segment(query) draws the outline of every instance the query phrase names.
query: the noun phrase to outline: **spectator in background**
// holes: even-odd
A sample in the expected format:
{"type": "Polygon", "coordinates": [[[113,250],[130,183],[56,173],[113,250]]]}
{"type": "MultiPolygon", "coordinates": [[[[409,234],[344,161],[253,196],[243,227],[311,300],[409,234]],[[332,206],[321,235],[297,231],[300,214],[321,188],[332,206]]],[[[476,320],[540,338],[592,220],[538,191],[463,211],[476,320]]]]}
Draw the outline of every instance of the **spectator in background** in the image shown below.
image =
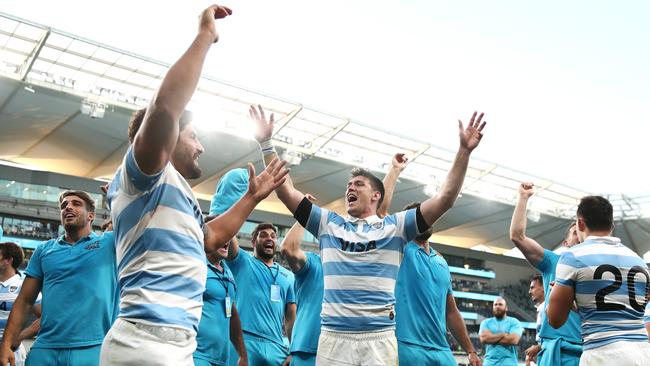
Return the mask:
{"type": "Polygon", "coordinates": [[[494,317],[486,319],[480,324],[479,335],[480,342],[485,345],[485,351],[484,366],[518,366],[517,349],[523,330],[522,326],[517,319],[507,316],[507,305],[505,299],[498,297],[493,304],[493,313],[494,317]]]}

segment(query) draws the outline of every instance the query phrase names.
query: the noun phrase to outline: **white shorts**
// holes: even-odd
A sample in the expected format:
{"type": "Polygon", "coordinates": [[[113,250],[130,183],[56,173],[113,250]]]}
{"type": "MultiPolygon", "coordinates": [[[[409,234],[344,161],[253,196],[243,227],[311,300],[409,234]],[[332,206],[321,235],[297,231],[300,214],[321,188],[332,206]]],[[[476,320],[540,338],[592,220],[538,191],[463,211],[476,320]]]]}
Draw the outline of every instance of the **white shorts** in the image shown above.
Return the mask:
{"type": "Polygon", "coordinates": [[[21,343],[19,347],[14,351],[14,355],[15,365],[18,366],[23,366],[25,365],[26,355],[26,350],[22,343],[21,343]]]}
{"type": "Polygon", "coordinates": [[[162,326],[154,326],[133,322],[118,318],[105,337],[101,348],[100,365],[105,366],[121,365],[126,366],[194,366],[192,355],[196,348],[196,332],[177,328],[162,326]]]}
{"type": "Polygon", "coordinates": [[[650,343],[646,342],[640,342],[618,341],[620,342],[611,343],[604,346],[583,351],[580,360],[580,366],[644,366],[650,365],[650,343]]]}
{"type": "Polygon", "coordinates": [[[377,332],[356,333],[336,332],[329,331],[322,329],[319,340],[316,364],[318,366],[394,366],[398,365],[398,360],[397,341],[395,335],[394,330],[389,330],[377,332]]]}

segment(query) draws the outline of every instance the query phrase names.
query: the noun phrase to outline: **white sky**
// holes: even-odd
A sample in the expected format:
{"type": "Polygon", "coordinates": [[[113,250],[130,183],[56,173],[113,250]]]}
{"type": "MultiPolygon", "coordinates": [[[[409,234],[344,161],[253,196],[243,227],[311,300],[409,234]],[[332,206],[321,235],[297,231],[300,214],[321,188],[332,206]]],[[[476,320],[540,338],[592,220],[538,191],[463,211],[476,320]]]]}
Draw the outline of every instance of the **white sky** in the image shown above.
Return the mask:
{"type": "MultiPolygon", "coordinates": [[[[650,193],[646,159],[649,155],[650,57],[650,1],[532,1],[332,0],[249,0],[238,2],[226,1],[235,14],[219,23],[221,40],[211,51],[204,73],[214,77],[265,92],[386,129],[397,129],[401,132],[454,150],[457,145],[456,118],[466,120],[475,109],[486,111],[486,135],[476,157],[596,193],[650,193]]],[[[197,14],[211,2],[195,0],[175,1],[68,1],[0,0],[1,11],[165,62],[173,62],[190,43],[197,29],[197,14]]]]}

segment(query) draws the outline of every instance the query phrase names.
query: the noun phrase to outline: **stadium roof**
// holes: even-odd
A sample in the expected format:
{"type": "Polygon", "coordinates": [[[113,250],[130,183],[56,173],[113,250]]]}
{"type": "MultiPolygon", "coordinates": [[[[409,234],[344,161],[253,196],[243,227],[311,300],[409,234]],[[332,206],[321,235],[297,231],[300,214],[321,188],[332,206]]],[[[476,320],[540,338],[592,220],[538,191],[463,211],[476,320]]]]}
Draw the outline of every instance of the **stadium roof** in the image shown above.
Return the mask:
{"type": "MultiPolygon", "coordinates": [[[[128,147],[126,128],[131,111],[146,106],[169,65],[70,34],[0,13],[0,160],[33,168],[98,179],[110,179],[128,147]]],[[[192,184],[198,196],[209,199],[220,176],[228,170],[253,160],[261,168],[260,156],[256,143],[252,140],[251,123],[246,119],[249,104],[261,104],[281,117],[276,125],[275,144],[294,165],[292,176],[297,187],[318,197],[321,205],[339,211],[344,209],[343,194],[350,166],[361,166],[385,173],[395,152],[406,152],[412,161],[403,174],[395,196],[393,210],[409,202],[422,200],[437,190],[451,165],[455,152],[437,147],[408,135],[385,131],[293,102],[203,76],[197,91],[188,108],[195,113],[195,122],[207,151],[201,158],[203,177],[192,184]]],[[[577,202],[587,192],[489,162],[472,158],[461,197],[452,211],[437,223],[435,240],[460,246],[502,253],[512,248],[508,235],[508,227],[519,182],[532,179],[540,189],[531,201],[529,234],[552,249],[561,242],[564,230],[574,215],[577,202]]],[[[650,249],[650,195],[629,196],[613,195],[609,197],[616,208],[617,234],[641,255],[650,249]]],[[[258,206],[263,210],[287,213],[278,199],[272,198],[258,206]]]]}

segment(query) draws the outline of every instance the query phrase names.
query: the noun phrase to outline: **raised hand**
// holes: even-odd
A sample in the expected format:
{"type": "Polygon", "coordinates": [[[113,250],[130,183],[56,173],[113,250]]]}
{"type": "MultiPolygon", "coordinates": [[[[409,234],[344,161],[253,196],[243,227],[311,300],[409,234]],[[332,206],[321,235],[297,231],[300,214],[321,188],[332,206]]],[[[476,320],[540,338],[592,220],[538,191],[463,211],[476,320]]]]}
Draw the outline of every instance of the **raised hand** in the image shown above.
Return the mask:
{"type": "Polygon", "coordinates": [[[284,183],[284,182],[289,171],[285,166],[287,162],[275,158],[267,165],[266,169],[257,176],[255,174],[255,167],[250,163],[248,164],[249,182],[248,193],[251,194],[256,202],[259,202],[266,198],[270,193],[284,183]]]}
{"type": "Polygon", "coordinates": [[[531,197],[534,193],[534,184],[531,182],[524,182],[520,184],[518,191],[520,196],[527,198],[531,197]]]}
{"type": "Polygon", "coordinates": [[[392,167],[396,168],[397,169],[401,172],[402,171],[406,168],[409,159],[405,156],[407,155],[403,153],[397,153],[393,156],[392,161],[392,167]]]}
{"type": "Polygon", "coordinates": [[[204,10],[199,17],[200,18],[199,27],[199,32],[203,31],[207,32],[211,35],[213,39],[213,43],[217,43],[219,36],[216,29],[215,20],[224,18],[227,16],[232,14],[232,10],[227,7],[214,4],[204,10]]]}
{"type": "Polygon", "coordinates": [[[481,122],[481,121],[485,113],[481,113],[476,120],[477,112],[475,111],[472,116],[466,128],[465,129],[462,122],[459,118],[458,122],[460,141],[461,146],[466,149],[470,151],[474,149],[478,146],[483,135],[482,131],[486,124],[486,121],[481,122]]]}
{"type": "Polygon", "coordinates": [[[268,120],[266,118],[265,113],[262,107],[258,103],[257,107],[252,104],[249,109],[249,115],[251,119],[255,122],[256,127],[254,137],[258,142],[262,142],[271,139],[273,134],[274,124],[274,115],[275,114],[271,113],[268,120]]]}

